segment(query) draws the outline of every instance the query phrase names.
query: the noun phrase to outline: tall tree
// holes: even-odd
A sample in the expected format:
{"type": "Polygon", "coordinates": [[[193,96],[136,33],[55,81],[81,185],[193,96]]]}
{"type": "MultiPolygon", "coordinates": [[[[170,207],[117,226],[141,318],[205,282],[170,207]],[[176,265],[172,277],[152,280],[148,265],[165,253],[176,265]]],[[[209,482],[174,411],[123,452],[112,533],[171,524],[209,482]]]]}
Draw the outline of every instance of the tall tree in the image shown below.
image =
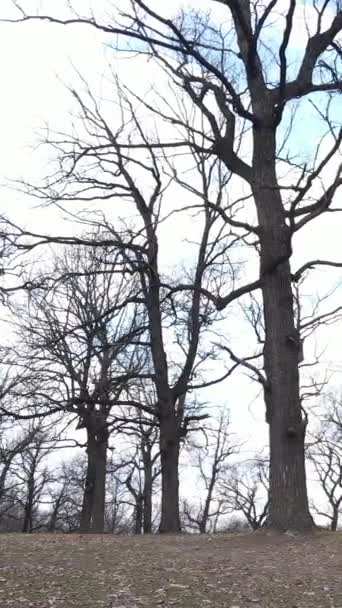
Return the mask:
{"type": "Polygon", "coordinates": [[[333,531],[337,530],[339,523],[339,518],[342,511],[342,466],[341,429],[338,424],[340,412],[340,404],[336,395],[332,394],[326,397],[323,401],[323,406],[318,428],[310,436],[308,440],[307,452],[310,463],[312,464],[316,479],[322,491],[324,498],[324,503],[320,496],[313,500],[313,509],[316,514],[328,521],[329,528],[333,531]]]}
{"type": "Polygon", "coordinates": [[[43,427],[39,427],[35,432],[30,443],[19,453],[19,460],[13,470],[13,475],[19,484],[19,486],[16,491],[19,503],[23,512],[22,533],[32,533],[35,528],[39,527],[40,523],[39,518],[39,507],[43,494],[46,490],[50,475],[47,465],[47,458],[53,450],[56,444],[56,440],[43,427]]]}
{"type": "Polygon", "coordinates": [[[240,512],[246,519],[249,526],[254,530],[256,530],[265,525],[269,506],[269,501],[268,497],[269,489],[269,463],[257,457],[254,461],[235,465],[226,469],[226,474],[221,483],[221,497],[225,513],[234,512],[240,512]]]}
{"type": "Polygon", "coordinates": [[[9,426],[3,417],[0,417],[0,518],[10,510],[12,505],[11,495],[11,491],[16,489],[17,484],[13,478],[8,482],[11,475],[12,468],[15,462],[30,446],[38,433],[37,427],[32,426],[16,432],[12,427],[12,432],[10,432],[9,426]]]}
{"type": "Polygon", "coordinates": [[[328,506],[319,506],[314,504],[314,512],[328,520],[330,529],[336,532],[339,521],[339,516],[342,510],[342,453],[339,444],[330,439],[320,437],[309,451],[309,456],[310,460],[313,464],[320,486],[324,493],[328,506]]]}
{"type": "Polygon", "coordinates": [[[20,339],[17,365],[25,369],[30,368],[31,377],[36,373],[34,384],[28,387],[23,382],[23,394],[28,410],[39,401],[39,415],[43,417],[57,411],[66,414],[66,424],[71,421],[71,416],[76,415],[79,429],[86,429],[87,469],[80,526],[82,531],[92,530],[101,533],[104,528],[105,507],[106,463],[109,437],[118,422],[112,408],[128,401],[127,394],[129,383],[143,373],[146,357],[139,348],[140,318],[134,307],[130,310],[123,305],[127,299],[123,277],[115,273],[115,259],[109,251],[88,247],[69,251],[56,261],[52,289],[36,290],[31,296],[25,309],[22,304],[19,309],[20,321],[18,332],[20,339]]]}
{"type": "MultiPolygon", "coordinates": [[[[260,260],[260,272],[256,279],[223,295],[221,290],[208,296],[220,311],[235,299],[258,288],[262,291],[265,332],[264,358],[266,415],[270,438],[270,492],[269,525],[281,529],[291,528],[310,529],[313,524],[308,505],[304,456],[306,419],[302,414],[299,391],[300,342],[294,319],[292,283],[304,270],[329,261],[312,259],[295,272],[291,267],[294,236],[305,226],[327,211],[333,210],[334,195],[342,183],[341,167],[333,167],[342,139],[336,119],[335,94],[340,94],[342,83],[340,68],[341,54],[338,36],[342,28],[342,12],[339,2],[298,3],[290,0],[284,5],[275,0],[263,4],[244,0],[208,0],[205,4],[212,16],[187,11],[172,19],[143,0],[130,0],[126,10],[113,10],[113,23],[103,22],[94,14],[80,18],[68,3],[65,17],[41,14],[27,15],[17,0],[14,4],[19,14],[13,21],[36,19],[63,24],[78,22],[116,38],[127,53],[127,39],[139,42],[133,50],[145,54],[163,68],[199,118],[195,126],[191,126],[163,90],[159,98],[166,101],[160,110],[154,101],[142,100],[146,108],[177,130],[177,136],[156,144],[160,149],[190,148],[205,155],[206,159],[216,156],[233,175],[243,194],[236,199],[244,202],[238,221],[221,209],[221,215],[229,225],[253,235],[260,260]],[[298,129],[309,129],[303,117],[309,101],[317,108],[317,116],[324,122],[312,139],[310,154],[298,161],[298,129]],[[324,147],[319,145],[325,130],[328,134],[324,147]],[[298,26],[301,33],[301,48],[297,49],[298,26]],[[310,23],[306,18],[306,10],[310,10],[310,23]]],[[[157,241],[152,227],[151,204],[138,197],[137,202],[149,241],[147,257],[152,279],[147,290],[152,337],[155,347],[153,356],[161,408],[161,455],[164,470],[169,469],[167,493],[177,494],[177,481],[171,481],[178,457],[178,451],[174,439],[177,432],[174,412],[175,394],[167,390],[167,368],[164,351],[160,347],[160,321],[152,309],[158,303],[160,278],[156,261],[157,241]]],[[[197,276],[193,285],[194,307],[202,288],[197,276]]],[[[185,371],[177,385],[177,399],[184,391],[185,371]]],[[[207,209],[216,207],[207,197],[207,209]]],[[[173,521],[177,519],[174,500],[173,521]]],[[[122,162],[120,169],[127,170],[122,162]]]]}
{"type": "MultiPolygon", "coordinates": [[[[88,89],[82,94],[71,91],[78,105],[81,122],[89,126],[89,138],[85,141],[74,134],[62,136],[60,171],[53,177],[54,187],[49,181],[44,188],[32,188],[32,194],[50,201],[105,201],[119,198],[130,205],[127,215],[135,213],[131,225],[110,222],[98,214],[93,220],[102,236],[92,241],[93,247],[105,249],[120,260],[123,281],[128,283],[128,294],[120,294],[120,303],[115,310],[134,304],[146,324],[145,350],[149,361],[149,376],[153,381],[156,398],[155,404],[148,406],[129,398],[128,403],[150,413],[158,420],[162,487],[161,532],[180,531],[179,504],[179,458],[180,442],[194,422],[204,417],[186,399],[187,393],[217,383],[229,375],[227,370],[217,378],[205,379],[206,365],[216,354],[216,348],[209,337],[213,320],[221,318],[208,296],[211,283],[217,285],[231,279],[230,253],[236,245],[236,234],[220,222],[221,208],[228,199],[221,193],[228,179],[228,173],[216,159],[207,162],[207,155],[199,151],[191,156],[192,174],[189,182],[181,176],[171,160],[157,154],[130,100],[117,81],[117,99],[122,111],[123,123],[118,131],[107,122],[104,110],[88,89]],[[173,276],[163,270],[163,259],[160,253],[160,235],[166,222],[173,217],[162,205],[170,180],[183,196],[186,189],[194,194],[190,205],[197,217],[198,229],[189,267],[173,276]],[[210,192],[216,202],[213,209],[207,200],[210,192]],[[200,189],[193,188],[194,179],[200,180],[200,189]],[[138,143],[131,147],[132,137],[138,143]]],[[[41,235],[40,244],[57,243],[90,246],[91,242],[84,237],[69,238],[41,235]]],[[[178,213],[189,214],[189,205],[179,205],[178,213]]],[[[98,394],[91,402],[102,403],[98,394]]],[[[37,235],[26,233],[26,237],[35,239],[37,235]]]]}
{"type": "Polygon", "coordinates": [[[212,520],[217,527],[224,499],[218,486],[230,464],[229,461],[230,457],[239,452],[239,446],[230,428],[230,413],[222,411],[217,421],[205,425],[201,434],[205,439],[204,443],[199,436],[195,441],[190,436],[189,445],[189,452],[194,458],[194,462],[199,471],[199,480],[204,489],[201,493],[201,498],[198,506],[189,504],[187,500],[183,501],[184,524],[196,529],[202,534],[208,533],[212,520]]]}
{"type": "MultiPolygon", "coordinates": [[[[140,516],[136,518],[136,530],[148,534],[152,533],[153,513],[153,495],[155,491],[156,482],[160,476],[161,472],[160,466],[159,435],[158,420],[150,417],[141,411],[136,412],[140,422],[134,425],[129,433],[132,443],[135,448],[135,452],[125,469],[125,484],[135,501],[136,508],[135,511],[140,516]]],[[[154,405],[155,401],[154,391],[145,384],[140,389],[140,400],[146,404],[154,405]]]]}

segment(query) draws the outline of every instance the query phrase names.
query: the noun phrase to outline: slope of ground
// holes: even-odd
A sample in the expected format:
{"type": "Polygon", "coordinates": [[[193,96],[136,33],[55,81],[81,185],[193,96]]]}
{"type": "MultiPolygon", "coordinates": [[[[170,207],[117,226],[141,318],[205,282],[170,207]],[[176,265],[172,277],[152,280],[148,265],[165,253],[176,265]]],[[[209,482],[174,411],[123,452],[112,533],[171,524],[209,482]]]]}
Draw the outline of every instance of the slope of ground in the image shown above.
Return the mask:
{"type": "Polygon", "coordinates": [[[0,535],[0,608],[139,608],[158,608],[342,608],[342,533],[318,532],[311,536],[289,536],[264,533],[208,536],[136,537],[42,535],[0,535]]]}

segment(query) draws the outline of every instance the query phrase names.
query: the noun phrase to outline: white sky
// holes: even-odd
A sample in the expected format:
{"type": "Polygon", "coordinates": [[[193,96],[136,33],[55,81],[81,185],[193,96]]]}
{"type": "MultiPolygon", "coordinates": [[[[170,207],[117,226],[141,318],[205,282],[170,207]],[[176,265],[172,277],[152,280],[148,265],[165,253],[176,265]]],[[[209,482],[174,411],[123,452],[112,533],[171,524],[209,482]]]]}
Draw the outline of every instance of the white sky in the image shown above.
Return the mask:
{"type": "MultiPolygon", "coordinates": [[[[69,28],[31,22],[19,25],[0,24],[0,79],[2,91],[0,101],[0,182],[6,182],[7,178],[19,178],[23,175],[40,177],[47,165],[46,151],[33,154],[29,145],[35,144],[39,138],[37,130],[45,120],[55,127],[68,127],[68,115],[71,105],[70,97],[57,75],[66,83],[74,82],[73,64],[96,87],[100,88],[101,78],[112,53],[101,44],[108,39],[91,28],[75,26],[69,28]]],[[[234,429],[241,435],[249,438],[256,447],[264,445],[267,435],[263,406],[260,400],[255,400],[258,388],[242,374],[236,374],[230,381],[206,392],[203,396],[209,399],[213,406],[226,402],[231,410],[234,429]]],[[[341,219],[336,214],[324,217],[300,234],[293,268],[312,258],[341,260],[340,250],[341,219]]],[[[2,187],[0,202],[0,210],[9,214],[12,218],[42,231],[62,225],[54,210],[32,209],[32,204],[26,197],[2,187]]],[[[340,346],[342,336],[341,325],[322,333],[322,339],[327,348],[323,357],[322,369],[341,366],[340,346]]],[[[316,271],[307,286],[307,293],[314,296],[317,291],[327,290],[342,277],[338,271],[316,271]]],[[[125,76],[141,86],[143,80],[152,76],[137,67],[138,61],[125,62],[123,70],[125,76]]],[[[235,337],[236,354],[244,354],[247,340],[238,327],[230,325],[228,332],[235,337]]],[[[1,0],[0,17],[10,16],[11,12],[9,0],[1,0]]],[[[45,5],[48,10],[56,7],[56,0],[41,2],[31,0],[27,5],[34,6],[45,5]]],[[[175,12],[178,2],[159,2],[154,6],[175,12]]],[[[168,248],[174,251],[175,237],[173,229],[169,234],[168,248]]],[[[339,304],[340,296],[339,291],[333,300],[339,304]]],[[[215,11],[222,11],[222,7],[215,5],[215,11]]],[[[314,345],[312,341],[308,354],[309,357],[314,345]]],[[[335,376],[334,383],[339,384],[339,377],[335,376]]],[[[194,0],[191,5],[198,6],[198,2],[194,0]]],[[[79,6],[86,4],[79,1],[79,6]]]]}

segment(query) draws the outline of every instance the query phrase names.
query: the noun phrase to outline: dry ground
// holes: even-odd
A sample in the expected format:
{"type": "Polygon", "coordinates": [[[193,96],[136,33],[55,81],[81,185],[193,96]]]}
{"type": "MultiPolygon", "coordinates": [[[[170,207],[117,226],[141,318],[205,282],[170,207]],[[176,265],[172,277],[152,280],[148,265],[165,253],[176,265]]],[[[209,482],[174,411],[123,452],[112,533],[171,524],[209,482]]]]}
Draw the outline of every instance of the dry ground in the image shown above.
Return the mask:
{"type": "Polygon", "coordinates": [[[63,535],[0,535],[0,608],[157,608],[342,608],[342,533],[317,532],[311,536],[288,536],[261,532],[252,534],[219,535],[214,537],[185,536],[134,538],[130,537],[63,535]]]}

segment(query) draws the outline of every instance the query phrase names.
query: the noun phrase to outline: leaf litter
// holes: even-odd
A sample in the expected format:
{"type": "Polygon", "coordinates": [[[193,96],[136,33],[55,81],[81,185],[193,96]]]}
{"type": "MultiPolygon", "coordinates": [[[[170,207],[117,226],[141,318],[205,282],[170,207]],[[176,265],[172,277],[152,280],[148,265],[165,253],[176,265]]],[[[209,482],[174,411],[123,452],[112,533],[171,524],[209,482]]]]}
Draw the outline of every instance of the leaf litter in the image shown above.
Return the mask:
{"type": "Polygon", "coordinates": [[[209,537],[196,535],[128,537],[89,535],[38,534],[28,535],[0,535],[0,608],[132,608],[342,608],[342,533],[317,532],[311,535],[293,536],[264,532],[220,535],[209,537]]]}

